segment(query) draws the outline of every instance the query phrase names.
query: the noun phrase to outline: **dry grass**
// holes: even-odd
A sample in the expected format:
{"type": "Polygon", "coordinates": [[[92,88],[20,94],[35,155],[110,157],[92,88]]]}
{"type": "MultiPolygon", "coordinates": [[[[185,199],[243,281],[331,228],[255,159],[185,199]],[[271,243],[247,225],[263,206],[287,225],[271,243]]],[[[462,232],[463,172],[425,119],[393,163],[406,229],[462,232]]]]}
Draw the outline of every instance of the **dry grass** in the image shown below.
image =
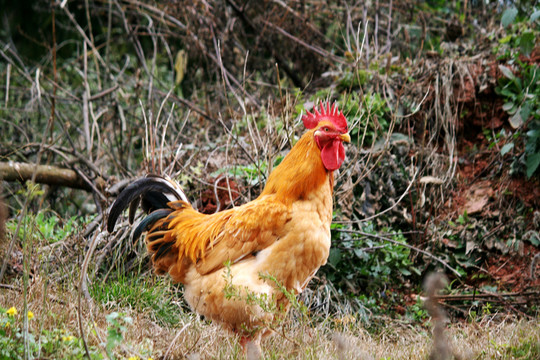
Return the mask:
{"type": "MultiPolygon", "coordinates": [[[[432,343],[429,329],[419,325],[414,326],[407,322],[389,319],[383,330],[376,334],[370,333],[352,318],[336,318],[330,315],[321,320],[309,320],[303,323],[291,316],[280,328],[281,334],[275,334],[262,342],[265,358],[274,359],[426,359],[430,354],[432,343]]],[[[150,356],[154,359],[174,358],[205,359],[209,358],[226,359],[243,359],[236,337],[223,330],[218,325],[208,323],[191,313],[185,313],[179,305],[180,322],[173,326],[164,326],[151,319],[156,317],[149,311],[138,311],[130,307],[118,307],[112,302],[106,305],[95,304],[91,309],[87,304],[82,307],[84,329],[89,344],[105,354],[104,347],[107,337],[107,326],[106,315],[115,310],[133,318],[133,323],[127,327],[122,343],[114,350],[119,359],[135,356],[145,359],[150,356]]],[[[540,330],[538,319],[527,321],[508,316],[496,321],[489,317],[470,323],[451,324],[446,331],[456,357],[463,359],[533,359],[540,349],[540,330]]],[[[28,308],[36,316],[30,323],[30,331],[39,341],[38,333],[58,331],[64,334],[80,337],[77,319],[77,293],[74,284],[63,289],[54,289],[51,285],[44,293],[45,283],[42,277],[36,277],[28,287],[28,308]]],[[[6,307],[15,306],[21,314],[24,304],[20,289],[3,289],[0,295],[0,305],[6,307]]]]}

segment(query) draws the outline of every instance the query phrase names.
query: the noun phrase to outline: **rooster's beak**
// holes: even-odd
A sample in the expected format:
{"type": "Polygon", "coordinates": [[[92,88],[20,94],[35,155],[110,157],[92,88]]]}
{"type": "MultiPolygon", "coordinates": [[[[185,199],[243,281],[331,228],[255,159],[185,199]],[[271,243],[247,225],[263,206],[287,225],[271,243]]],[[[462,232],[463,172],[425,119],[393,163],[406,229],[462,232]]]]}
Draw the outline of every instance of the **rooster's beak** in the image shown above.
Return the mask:
{"type": "Polygon", "coordinates": [[[340,134],[340,138],[343,142],[350,143],[351,139],[349,133],[344,133],[346,134],[340,134]]]}

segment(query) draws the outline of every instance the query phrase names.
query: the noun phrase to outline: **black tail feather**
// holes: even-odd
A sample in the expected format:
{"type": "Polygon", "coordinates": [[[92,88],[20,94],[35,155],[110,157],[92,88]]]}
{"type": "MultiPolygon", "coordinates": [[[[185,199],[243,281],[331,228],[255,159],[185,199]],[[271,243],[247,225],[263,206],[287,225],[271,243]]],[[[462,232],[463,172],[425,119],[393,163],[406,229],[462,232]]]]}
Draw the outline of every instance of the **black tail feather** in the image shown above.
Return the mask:
{"type": "Polygon", "coordinates": [[[128,220],[129,219],[129,224],[133,224],[136,212],[137,209],[140,203],[140,198],[139,196],[130,203],[128,215],[129,214],[128,220]]]}
{"type": "Polygon", "coordinates": [[[134,241],[138,239],[144,231],[145,231],[158,220],[168,216],[169,214],[173,212],[173,209],[160,209],[152,212],[139,223],[133,232],[132,237],[134,241]]]}
{"type": "Polygon", "coordinates": [[[171,248],[175,243],[173,242],[167,242],[158,247],[155,253],[154,258],[156,260],[157,260],[163,256],[168,253],[171,248]]]}
{"type": "Polygon", "coordinates": [[[130,210],[129,219],[131,224],[135,216],[135,212],[140,200],[144,211],[149,213],[160,209],[168,208],[166,203],[176,200],[181,200],[188,201],[181,190],[170,181],[160,176],[154,175],[149,175],[133,182],[122,191],[112,206],[109,213],[107,227],[108,232],[112,232],[120,215],[128,206],[130,210]],[[167,196],[167,194],[172,195],[172,198],[167,196]]]}
{"type": "Polygon", "coordinates": [[[144,211],[148,213],[156,209],[159,209],[167,206],[167,203],[171,201],[170,199],[161,192],[156,191],[152,190],[148,190],[145,194],[141,202],[141,206],[144,211]]]}

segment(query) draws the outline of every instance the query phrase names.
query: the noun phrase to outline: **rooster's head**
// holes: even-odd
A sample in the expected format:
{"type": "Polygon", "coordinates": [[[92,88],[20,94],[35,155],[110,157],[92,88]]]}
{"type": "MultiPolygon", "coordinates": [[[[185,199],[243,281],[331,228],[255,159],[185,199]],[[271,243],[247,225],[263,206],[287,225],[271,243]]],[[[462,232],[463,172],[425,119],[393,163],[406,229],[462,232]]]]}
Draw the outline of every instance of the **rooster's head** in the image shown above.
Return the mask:
{"type": "Polygon", "coordinates": [[[314,134],[314,138],[321,152],[321,157],[324,167],[329,171],[337,170],[341,165],[345,158],[345,150],[342,142],[350,142],[350,137],[348,133],[348,127],[346,119],[342,112],[338,110],[334,103],[331,107],[328,102],[326,106],[321,102],[319,111],[315,106],[314,113],[307,111],[307,114],[302,117],[303,122],[306,128],[311,129],[315,129],[314,134]]]}

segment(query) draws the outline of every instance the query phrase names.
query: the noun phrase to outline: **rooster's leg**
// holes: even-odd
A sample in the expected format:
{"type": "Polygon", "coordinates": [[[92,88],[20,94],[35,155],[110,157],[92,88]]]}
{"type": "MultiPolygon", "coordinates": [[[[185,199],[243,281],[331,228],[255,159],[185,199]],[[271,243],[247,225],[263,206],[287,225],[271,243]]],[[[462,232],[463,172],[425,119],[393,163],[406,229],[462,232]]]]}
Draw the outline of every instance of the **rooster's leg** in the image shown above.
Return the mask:
{"type": "Polygon", "coordinates": [[[262,359],[262,351],[260,345],[261,338],[261,334],[257,334],[253,336],[242,336],[240,340],[240,344],[242,348],[247,360],[257,360],[262,359]]]}

